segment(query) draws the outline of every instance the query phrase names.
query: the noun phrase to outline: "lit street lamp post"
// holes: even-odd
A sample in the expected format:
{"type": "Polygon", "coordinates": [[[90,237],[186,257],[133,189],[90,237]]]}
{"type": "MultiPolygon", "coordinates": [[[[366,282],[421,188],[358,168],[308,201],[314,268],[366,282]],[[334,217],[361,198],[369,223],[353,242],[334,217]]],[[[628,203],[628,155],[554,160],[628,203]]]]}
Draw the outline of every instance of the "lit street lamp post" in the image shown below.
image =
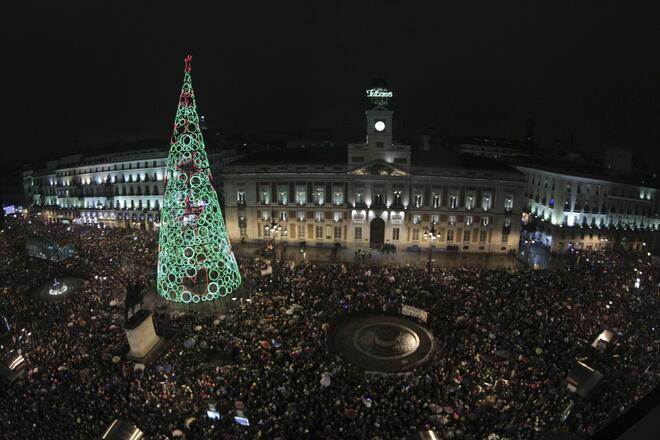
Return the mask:
{"type": "Polygon", "coordinates": [[[432,264],[432,259],[433,241],[439,238],[439,235],[435,229],[435,223],[431,222],[431,228],[424,231],[424,238],[429,240],[429,253],[427,265],[427,269],[429,278],[429,280],[431,276],[432,264]]]}
{"type": "MultiPolygon", "coordinates": [[[[271,214],[271,218],[270,222],[266,225],[266,229],[269,233],[273,250],[274,256],[277,257],[277,253],[275,243],[275,239],[278,233],[280,234],[280,244],[283,249],[283,243],[284,237],[288,236],[288,230],[282,227],[279,220],[275,220],[275,213],[273,208],[271,214]]],[[[282,249],[281,259],[284,260],[284,252],[282,249]]]]}

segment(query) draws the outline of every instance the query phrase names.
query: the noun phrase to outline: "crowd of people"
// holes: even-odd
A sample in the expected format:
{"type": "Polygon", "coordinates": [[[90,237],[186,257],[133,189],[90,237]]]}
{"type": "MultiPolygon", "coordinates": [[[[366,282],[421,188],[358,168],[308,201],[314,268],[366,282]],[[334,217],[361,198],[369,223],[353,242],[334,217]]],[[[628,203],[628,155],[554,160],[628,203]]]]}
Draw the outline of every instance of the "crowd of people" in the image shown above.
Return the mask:
{"type": "Polygon", "coordinates": [[[5,387],[0,404],[1,438],[98,438],[114,419],[130,420],[151,439],[190,438],[261,439],[397,439],[428,428],[448,439],[535,439],[563,429],[588,437],[623,413],[656,386],[660,377],[660,339],[657,334],[659,270],[649,257],[608,252],[582,252],[559,270],[435,268],[430,277],[423,268],[353,264],[275,263],[271,274],[264,276],[255,260],[238,260],[245,285],[241,297],[220,312],[208,314],[156,309],[156,330],[173,335],[166,350],[142,371],[125,358],[127,348],[121,305],[128,272],[139,275],[152,291],[157,258],[157,233],[130,229],[101,229],[79,225],[51,225],[10,218],[0,237],[0,310],[14,326],[11,337],[2,343],[4,351],[19,348],[29,363],[25,377],[5,387]],[[438,346],[429,362],[405,376],[371,376],[344,361],[328,343],[337,320],[358,312],[397,313],[403,303],[426,310],[438,346]],[[565,376],[580,358],[606,375],[597,399],[580,399],[566,390],[565,376]],[[24,251],[25,240],[36,233],[62,244],[74,244],[77,255],[59,263],[28,257],[24,251]],[[86,280],[80,291],[45,305],[33,299],[32,291],[55,277],[76,276],[86,280]],[[590,343],[605,328],[618,334],[617,346],[608,356],[597,356],[590,343]],[[563,421],[561,412],[572,398],[576,402],[571,416],[563,421]],[[215,407],[221,419],[207,417],[208,404],[215,407]],[[235,422],[240,409],[250,426],[235,422]]]}

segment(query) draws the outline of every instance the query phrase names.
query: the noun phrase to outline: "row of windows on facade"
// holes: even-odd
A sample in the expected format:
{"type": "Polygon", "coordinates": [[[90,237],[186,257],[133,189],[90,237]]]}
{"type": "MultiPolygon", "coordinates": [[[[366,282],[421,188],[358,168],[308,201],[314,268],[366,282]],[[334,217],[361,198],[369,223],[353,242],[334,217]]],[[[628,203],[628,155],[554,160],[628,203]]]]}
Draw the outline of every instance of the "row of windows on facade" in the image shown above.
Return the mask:
{"type": "MultiPolygon", "coordinates": [[[[146,173],[136,173],[138,174],[116,175],[112,176],[108,175],[104,178],[100,176],[97,176],[93,179],[90,177],[80,179],[68,180],[58,180],[57,186],[72,186],[97,185],[115,183],[130,183],[137,182],[162,181],[162,173],[154,173],[150,174],[146,173]]],[[[55,181],[51,180],[50,186],[55,186],[55,181]]]]}
{"type": "Polygon", "coordinates": [[[104,188],[82,188],[58,190],[58,196],[61,197],[90,196],[108,196],[111,194],[117,196],[123,196],[160,195],[160,191],[157,185],[152,186],[154,187],[146,186],[139,186],[135,187],[131,186],[127,188],[123,187],[121,188],[115,187],[109,195],[104,188]]]}
{"type": "MultiPolygon", "coordinates": [[[[613,202],[609,204],[603,204],[591,203],[587,200],[581,199],[576,199],[574,203],[569,199],[564,201],[563,211],[599,213],[604,214],[610,213],[613,214],[622,213],[632,215],[641,215],[652,216],[652,206],[647,203],[625,203],[626,206],[622,206],[616,207],[617,203],[613,202]]],[[[543,196],[536,194],[533,198],[534,202],[547,206],[551,209],[555,207],[555,198],[543,196]]]]}
{"type": "Polygon", "coordinates": [[[565,215],[561,225],[568,226],[601,227],[610,227],[655,228],[655,222],[648,221],[643,218],[638,220],[638,219],[628,217],[620,216],[601,217],[600,219],[595,219],[597,218],[592,216],[590,220],[587,216],[583,216],[580,220],[577,216],[570,217],[565,215]]]}
{"type": "MultiPolygon", "coordinates": [[[[651,200],[653,193],[651,190],[647,190],[627,189],[621,188],[617,191],[615,186],[611,191],[611,195],[632,198],[651,200]]],[[[561,185],[561,181],[546,177],[537,176],[532,174],[530,180],[530,175],[526,176],[532,186],[536,186],[540,188],[542,186],[546,189],[550,186],[553,191],[557,188],[557,181],[561,185]]],[[[584,184],[584,192],[587,194],[592,194],[599,195],[602,193],[606,197],[608,193],[608,188],[605,186],[594,184],[584,184]]],[[[583,183],[579,182],[573,182],[570,181],[563,183],[566,192],[571,193],[574,185],[575,185],[577,194],[583,193],[583,183]]]]}
{"type": "MultiPolygon", "coordinates": [[[[318,189],[312,193],[312,203],[316,205],[322,205],[326,203],[325,193],[325,189],[318,189]]],[[[448,197],[448,207],[452,209],[459,208],[460,204],[458,193],[451,193],[448,197]]],[[[476,202],[474,194],[466,194],[464,202],[464,207],[469,210],[476,208],[476,202]]],[[[484,210],[489,210],[492,206],[492,198],[490,194],[482,195],[480,207],[484,210]]],[[[264,205],[268,205],[272,202],[270,190],[263,190],[260,194],[260,198],[259,202],[264,205]]],[[[333,194],[332,204],[341,206],[344,202],[344,193],[336,190],[333,194]]],[[[306,191],[297,191],[295,204],[303,205],[307,203],[307,196],[306,191]]],[[[394,191],[391,206],[402,206],[402,195],[401,191],[394,191]]],[[[416,208],[423,208],[423,195],[418,193],[413,195],[413,201],[412,206],[416,208]]],[[[373,205],[378,206],[384,206],[385,204],[383,193],[375,193],[373,196],[373,205]]],[[[433,193],[431,197],[431,207],[436,208],[440,208],[441,204],[441,199],[439,194],[433,193]]],[[[288,192],[280,191],[277,203],[284,205],[288,204],[288,192]]],[[[354,195],[354,204],[357,206],[365,204],[363,193],[357,192],[354,195]]],[[[505,196],[504,203],[504,210],[513,210],[513,196],[505,196]]],[[[237,191],[237,200],[238,204],[245,204],[246,200],[245,195],[245,191],[237,191]]]]}
{"type": "Polygon", "coordinates": [[[112,212],[108,213],[98,212],[82,212],[80,218],[90,220],[97,219],[104,220],[102,219],[111,220],[123,220],[144,221],[144,220],[160,222],[160,214],[147,214],[145,217],[145,214],[139,214],[133,213],[133,214],[118,212],[119,213],[112,212]]]}
{"type": "MultiPolygon", "coordinates": [[[[111,166],[97,166],[93,168],[74,169],[56,172],[56,176],[67,176],[92,173],[92,172],[97,172],[114,171],[146,168],[150,167],[149,163],[150,161],[139,162],[139,161],[134,164],[130,163],[115,164],[111,166]]],[[[166,161],[159,161],[153,160],[151,163],[151,167],[163,167],[166,165],[166,161]]]]}
{"type": "MultiPolygon", "coordinates": [[[[319,240],[326,239],[342,240],[342,226],[336,226],[332,227],[326,226],[324,235],[324,226],[317,226],[313,229],[314,235],[312,236],[306,232],[306,225],[298,225],[297,230],[298,238],[302,239],[306,238],[319,240]]],[[[275,231],[267,226],[263,229],[265,238],[286,238],[289,236],[287,226],[275,231]]],[[[428,240],[428,235],[422,234],[419,228],[413,228],[411,241],[420,241],[422,236],[424,241],[428,240]]],[[[359,226],[354,227],[354,240],[363,240],[363,228],[359,226]]],[[[488,235],[488,229],[481,229],[478,234],[478,241],[482,243],[486,242],[488,235]]],[[[391,233],[391,240],[396,242],[400,241],[400,228],[392,228],[391,233]]],[[[455,242],[456,231],[453,229],[447,229],[446,242],[455,242]]],[[[473,232],[469,229],[463,230],[462,241],[466,243],[470,242],[473,232]]],[[[509,242],[509,229],[502,229],[501,240],[502,245],[509,242]]],[[[241,236],[247,236],[247,226],[241,226],[240,229],[241,236]]],[[[443,237],[441,236],[436,239],[443,242],[443,237]]]]}
{"type": "Polygon", "coordinates": [[[86,204],[78,201],[62,201],[56,205],[67,209],[68,208],[113,209],[136,209],[140,210],[144,209],[148,210],[152,209],[156,210],[160,210],[160,202],[156,199],[152,204],[152,200],[136,200],[125,200],[121,201],[117,200],[114,205],[106,201],[105,202],[99,201],[94,202],[89,200],[86,204]]]}
{"type": "MultiPolygon", "coordinates": [[[[461,216],[463,225],[469,226],[474,225],[475,217],[470,215],[461,216]]],[[[326,220],[326,212],[322,211],[318,211],[314,213],[314,221],[318,222],[322,222],[326,220]]],[[[482,226],[487,226],[493,222],[489,216],[476,217],[482,226]]],[[[303,223],[307,218],[307,212],[303,211],[296,212],[296,220],[303,223]]],[[[341,222],[343,219],[343,212],[332,212],[332,220],[335,222],[341,222]]],[[[280,211],[278,217],[279,221],[289,221],[289,211],[280,211]]],[[[416,214],[410,217],[412,224],[422,224],[422,215],[416,214]]],[[[430,224],[441,224],[441,215],[430,215],[430,224]]],[[[457,224],[458,217],[450,214],[447,218],[447,224],[452,226],[457,224]]],[[[270,221],[272,218],[272,214],[266,210],[261,213],[261,219],[264,221],[270,221]]],[[[504,217],[504,227],[511,227],[511,217],[504,217]]],[[[401,223],[405,217],[397,215],[394,218],[396,222],[401,223]]],[[[245,216],[239,216],[239,222],[245,222],[245,216]]]]}

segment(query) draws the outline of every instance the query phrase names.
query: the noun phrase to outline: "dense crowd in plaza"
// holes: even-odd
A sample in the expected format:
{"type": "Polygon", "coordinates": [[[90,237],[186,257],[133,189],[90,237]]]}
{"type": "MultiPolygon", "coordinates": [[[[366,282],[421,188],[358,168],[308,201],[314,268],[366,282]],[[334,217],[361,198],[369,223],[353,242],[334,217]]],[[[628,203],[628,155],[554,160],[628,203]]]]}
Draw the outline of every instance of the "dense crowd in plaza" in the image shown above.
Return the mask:
{"type": "Polygon", "coordinates": [[[133,363],[122,357],[127,349],[122,307],[110,303],[121,299],[127,280],[137,272],[147,282],[155,277],[157,237],[156,233],[129,229],[98,229],[86,226],[48,225],[10,218],[0,238],[0,311],[14,324],[13,337],[3,342],[3,349],[20,348],[30,363],[26,376],[6,388],[0,401],[1,438],[98,438],[115,418],[132,421],[151,439],[169,439],[177,429],[187,438],[266,439],[394,439],[430,428],[446,439],[535,439],[557,430],[569,430],[587,437],[615,419],[656,386],[660,377],[660,339],[655,328],[659,311],[659,271],[648,256],[593,252],[573,256],[571,264],[559,270],[532,271],[527,269],[436,269],[430,277],[423,268],[345,264],[276,264],[272,275],[263,276],[255,260],[239,260],[246,291],[245,298],[222,312],[206,315],[157,312],[156,328],[177,330],[171,346],[142,372],[135,372],[133,363]],[[409,376],[369,377],[337,356],[328,343],[333,324],[342,316],[361,312],[396,313],[404,302],[429,312],[429,325],[439,345],[432,359],[409,376]],[[597,400],[577,399],[572,415],[563,423],[561,412],[572,397],[566,389],[565,376],[578,359],[586,359],[605,375],[605,384],[597,400]],[[37,233],[75,247],[78,255],[57,264],[24,255],[25,240],[37,233]],[[62,275],[87,279],[80,292],[44,304],[33,299],[32,290],[62,275]],[[609,356],[597,356],[590,343],[606,327],[619,335],[616,348],[609,356]],[[238,401],[250,423],[248,428],[233,421],[238,401]],[[214,403],[223,420],[209,419],[206,413],[208,403],[214,403]],[[127,274],[127,266],[138,270],[127,274]]]}

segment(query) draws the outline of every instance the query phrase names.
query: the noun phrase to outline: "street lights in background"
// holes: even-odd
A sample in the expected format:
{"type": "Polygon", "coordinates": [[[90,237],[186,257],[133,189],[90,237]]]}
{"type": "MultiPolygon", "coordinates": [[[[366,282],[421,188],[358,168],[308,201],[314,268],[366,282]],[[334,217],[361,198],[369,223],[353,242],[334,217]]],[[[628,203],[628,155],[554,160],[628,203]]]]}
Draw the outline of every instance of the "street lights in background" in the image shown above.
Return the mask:
{"type": "Polygon", "coordinates": [[[432,261],[432,256],[433,244],[434,240],[438,239],[439,235],[435,228],[435,223],[432,221],[430,229],[425,229],[424,234],[424,238],[429,240],[429,253],[427,265],[428,274],[429,278],[431,277],[432,261]]]}

